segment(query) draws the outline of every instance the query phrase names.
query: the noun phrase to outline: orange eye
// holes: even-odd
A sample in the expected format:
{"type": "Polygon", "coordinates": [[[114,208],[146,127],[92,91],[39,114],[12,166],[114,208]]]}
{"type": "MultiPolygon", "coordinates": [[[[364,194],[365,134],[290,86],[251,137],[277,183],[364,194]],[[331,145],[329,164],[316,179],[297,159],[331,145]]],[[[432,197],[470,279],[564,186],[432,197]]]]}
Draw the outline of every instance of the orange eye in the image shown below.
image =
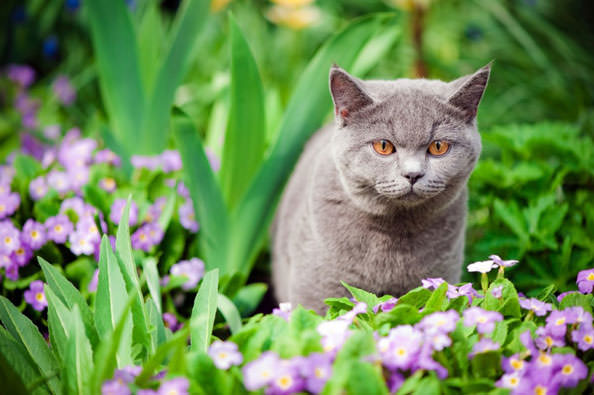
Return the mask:
{"type": "Polygon", "coordinates": [[[376,152],[382,155],[389,155],[395,152],[395,148],[393,144],[387,140],[377,140],[372,142],[373,146],[373,147],[376,152]]]}
{"type": "Polygon", "coordinates": [[[428,151],[431,155],[438,156],[444,155],[449,149],[449,143],[439,140],[435,140],[429,145],[428,150],[428,151]]]}

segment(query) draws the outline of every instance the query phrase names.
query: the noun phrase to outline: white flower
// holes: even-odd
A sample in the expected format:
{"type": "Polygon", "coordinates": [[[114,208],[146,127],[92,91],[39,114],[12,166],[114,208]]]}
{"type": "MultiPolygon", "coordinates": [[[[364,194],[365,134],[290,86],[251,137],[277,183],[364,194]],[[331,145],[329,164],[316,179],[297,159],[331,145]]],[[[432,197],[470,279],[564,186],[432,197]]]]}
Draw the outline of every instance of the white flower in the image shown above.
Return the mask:
{"type": "Polygon", "coordinates": [[[481,261],[473,263],[467,266],[468,273],[469,272],[474,272],[487,273],[491,271],[493,269],[499,267],[492,260],[489,260],[485,261],[481,261]]]}

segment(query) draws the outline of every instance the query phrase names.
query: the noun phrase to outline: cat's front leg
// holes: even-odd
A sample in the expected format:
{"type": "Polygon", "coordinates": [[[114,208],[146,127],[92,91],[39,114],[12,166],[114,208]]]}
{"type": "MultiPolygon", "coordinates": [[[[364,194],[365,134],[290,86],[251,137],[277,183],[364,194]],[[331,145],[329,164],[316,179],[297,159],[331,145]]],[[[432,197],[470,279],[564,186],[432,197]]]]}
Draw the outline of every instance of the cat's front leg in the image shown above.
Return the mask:
{"type": "Polygon", "coordinates": [[[326,298],[349,296],[348,292],[341,284],[339,279],[341,275],[327,265],[311,263],[305,267],[301,265],[296,265],[292,267],[289,283],[289,300],[293,306],[301,305],[306,308],[315,310],[318,314],[325,314],[328,307],[324,302],[326,298]]]}

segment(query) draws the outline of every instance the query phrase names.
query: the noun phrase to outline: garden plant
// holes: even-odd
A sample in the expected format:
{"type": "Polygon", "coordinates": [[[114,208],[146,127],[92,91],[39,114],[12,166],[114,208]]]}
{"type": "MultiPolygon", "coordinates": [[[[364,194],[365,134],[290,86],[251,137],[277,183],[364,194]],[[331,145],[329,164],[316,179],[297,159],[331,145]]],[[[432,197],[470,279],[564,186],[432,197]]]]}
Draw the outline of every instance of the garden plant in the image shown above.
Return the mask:
{"type": "Polygon", "coordinates": [[[449,0],[417,1],[232,0],[29,1],[0,4],[0,14],[12,32],[0,38],[0,390],[1,394],[239,394],[243,393],[406,394],[577,394],[594,392],[594,160],[592,56],[585,46],[594,35],[578,17],[579,1],[561,7],[558,2],[449,0]],[[332,103],[328,90],[328,70],[334,62],[357,75],[373,78],[432,77],[445,79],[473,70],[494,58],[493,74],[478,117],[483,145],[482,156],[470,180],[464,283],[450,284],[439,278],[426,278],[405,295],[376,295],[343,282],[351,297],[326,299],[326,315],[270,299],[268,233],[278,199],[308,137],[331,118],[332,103]]]}

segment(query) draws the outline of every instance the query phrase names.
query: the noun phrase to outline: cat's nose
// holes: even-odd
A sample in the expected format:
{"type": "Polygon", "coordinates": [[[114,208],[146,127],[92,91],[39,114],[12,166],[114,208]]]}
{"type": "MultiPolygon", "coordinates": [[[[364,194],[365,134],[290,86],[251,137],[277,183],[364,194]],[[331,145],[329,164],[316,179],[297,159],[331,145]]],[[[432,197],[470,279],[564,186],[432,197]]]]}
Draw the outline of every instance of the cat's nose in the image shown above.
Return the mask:
{"type": "Polygon", "coordinates": [[[405,174],[403,174],[404,177],[408,179],[411,185],[415,184],[417,180],[424,176],[424,173],[419,171],[415,172],[409,172],[405,174]]]}

